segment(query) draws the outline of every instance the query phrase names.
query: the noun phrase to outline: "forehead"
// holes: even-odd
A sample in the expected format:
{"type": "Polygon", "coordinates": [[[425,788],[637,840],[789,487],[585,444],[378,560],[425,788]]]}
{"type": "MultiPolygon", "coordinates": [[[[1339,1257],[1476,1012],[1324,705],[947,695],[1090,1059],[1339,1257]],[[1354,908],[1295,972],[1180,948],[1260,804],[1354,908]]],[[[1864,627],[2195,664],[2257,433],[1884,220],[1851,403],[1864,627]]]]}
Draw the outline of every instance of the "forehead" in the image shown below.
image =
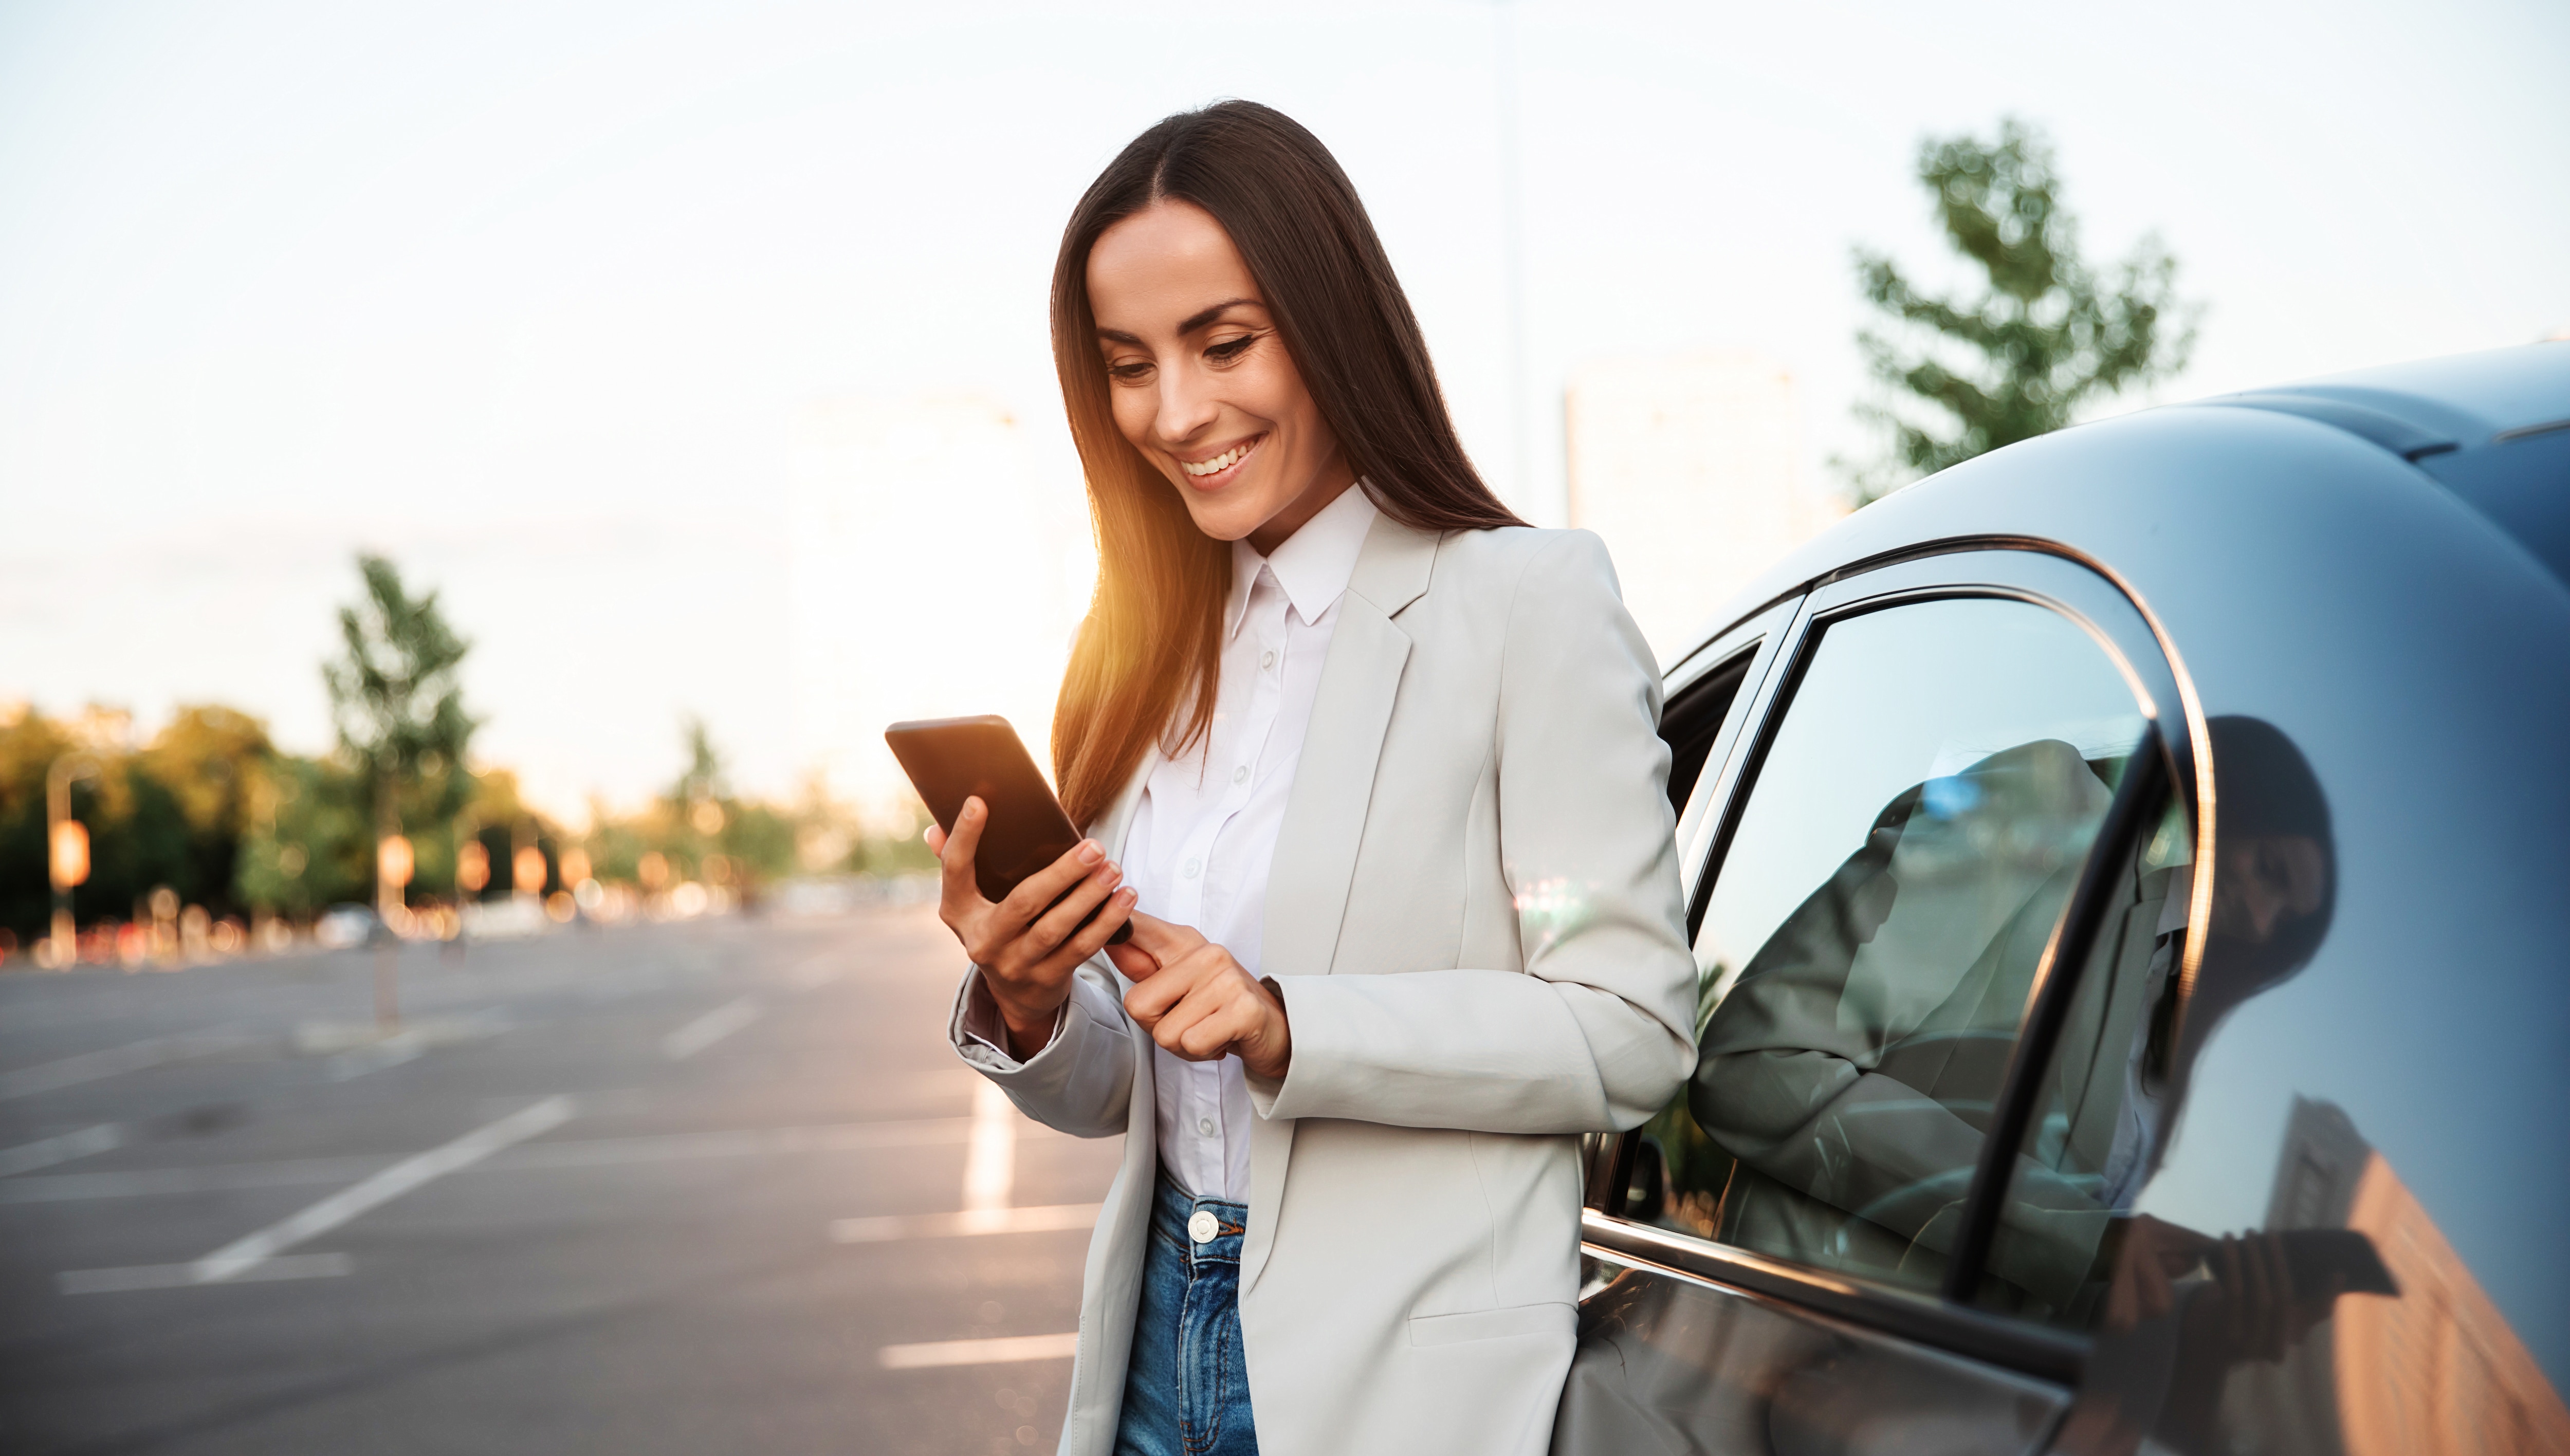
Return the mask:
{"type": "Polygon", "coordinates": [[[1223,227],[1203,208],[1184,201],[1162,200],[1106,228],[1092,246],[1085,271],[1091,309],[1099,328],[1138,334],[1168,331],[1209,305],[1232,299],[1262,297],[1244,261],[1223,227]]]}

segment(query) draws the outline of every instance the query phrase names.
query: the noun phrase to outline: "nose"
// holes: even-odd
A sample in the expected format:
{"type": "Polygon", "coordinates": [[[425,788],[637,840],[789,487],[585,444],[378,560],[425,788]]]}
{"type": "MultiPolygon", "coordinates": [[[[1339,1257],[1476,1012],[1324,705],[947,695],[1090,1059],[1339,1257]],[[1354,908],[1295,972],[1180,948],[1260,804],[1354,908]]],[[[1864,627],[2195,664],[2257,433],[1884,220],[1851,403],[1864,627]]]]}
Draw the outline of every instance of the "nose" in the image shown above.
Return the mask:
{"type": "Polygon", "coordinates": [[[1218,409],[1204,380],[1193,369],[1164,367],[1159,370],[1158,407],[1153,426],[1165,446],[1177,446],[1211,426],[1217,417],[1218,409]]]}

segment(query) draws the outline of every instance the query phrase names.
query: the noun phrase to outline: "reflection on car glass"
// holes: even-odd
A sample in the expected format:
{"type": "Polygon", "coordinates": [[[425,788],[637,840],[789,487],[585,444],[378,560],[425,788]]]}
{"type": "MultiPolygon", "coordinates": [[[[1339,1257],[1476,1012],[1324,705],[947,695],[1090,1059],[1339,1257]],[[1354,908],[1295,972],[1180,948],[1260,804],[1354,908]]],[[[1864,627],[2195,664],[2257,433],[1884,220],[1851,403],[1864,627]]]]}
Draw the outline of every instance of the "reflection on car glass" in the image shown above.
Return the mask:
{"type": "Polygon", "coordinates": [[[1689,1103],[1698,1127],[1742,1165],[1723,1201],[1718,1237],[1777,1254],[1930,1283],[1940,1272],[2040,957],[2111,798],[2110,788],[2069,743],[2046,740],[2010,747],[1956,774],[1926,781],[1885,806],[1863,845],[1777,929],[1706,1018],[1689,1103]]]}
{"type": "Polygon", "coordinates": [[[1625,1213],[1769,1254],[1926,1289],[1939,1280],[2036,968],[2144,725],[2128,685],[2091,636],[2059,612],[2017,600],[1955,598],[1903,605],[1830,625],[1792,694],[1716,881],[1699,937],[1699,1065],[1688,1089],[1643,1129],[1625,1213]]]}
{"type": "Polygon", "coordinates": [[[2133,1449],[2143,1440],[2180,1454],[2304,1448],[2310,1432],[2336,1432],[2345,1453],[2570,1451],[2570,1409],[2427,1211],[2339,1104],[2294,1095],[2263,1217],[2254,1229],[2216,1234],[2139,1211],[2185,1108],[2198,1056],[2234,1011],[2299,974],[2328,936],[2338,890],[2330,807],[2308,762],[2283,732],[2257,718],[2217,717],[2209,725],[2221,790],[2203,958],[2189,995],[2172,972],[2189,919],[2194,866],[2157,867],[2175,836],[2165,823],[2131,865],[2127,932],[2104,936],[2088,957],[1990,1257],[1994,1270],[2024,1270],[2034,1228],[2065,1207],[2064,1189],[2088,1190],[2107,1213],[2086,1275],[2067,1289],[1985,1278],[1982,1303],[2099,1330],[2127,1369],[2155,1371],[2152,1381],[2103,1389],[2071,1415],[2082,1449],[2133,1449]]]}

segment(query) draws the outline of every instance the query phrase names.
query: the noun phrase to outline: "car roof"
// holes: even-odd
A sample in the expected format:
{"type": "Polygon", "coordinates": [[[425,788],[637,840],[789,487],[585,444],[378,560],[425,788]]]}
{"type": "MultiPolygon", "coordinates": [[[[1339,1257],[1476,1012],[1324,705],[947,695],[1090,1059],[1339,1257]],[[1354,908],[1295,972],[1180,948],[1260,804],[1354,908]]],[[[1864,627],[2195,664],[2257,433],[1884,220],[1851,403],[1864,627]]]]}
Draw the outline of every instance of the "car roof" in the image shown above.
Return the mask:
{"type": "Polygon", "coordinates": [[[2357,371],[2195,402],[2195,407],[2258,408],[2314,420],[2367,441],[2409,461],[2514,538],[2565,582],[2570,582],[2570,342],[2549,342],[2357,371]]]}
{"type": "Polygon", "coordinates": [[[2197,402],[2204,405],[2252,404],[2269,408],[2296,399],[2342,403],[2392,418],[2458,449],[2480,448],[2500,435],[2521,436],[2549,427],[2570,427],[2570,342],[2549,342],[2456,355],[2331,375],[2197,402]]]}
{"type": "MultiPolygon", "coordinates": [[[[1855,514],[1760,572],[1666,660],[1672,666],[1767,603],[1879,553],[1952,534],[1987,533],[1996,522],[1939,530],[1962,503],[1990,495],[1989,487],[2035,457],[2088,462],[2133,449],[2138,436],[2201,435],[2181,424],[2256,414],[2295,417],[2377,448],[2413,468],[2412,480],[2435,483],[2511,538],[2564,587],[2570,589],[2570,342],[2546,342],[2355,371],[2148,410],[2052,433],[1963,462],[1855,514]]],[[[2324,454],[2310,456],[2311,469],[2344,470],[2324,462],[2324,454]]],[[[2305,435],[2305,452],[2329,437],[2305,435]]]]}

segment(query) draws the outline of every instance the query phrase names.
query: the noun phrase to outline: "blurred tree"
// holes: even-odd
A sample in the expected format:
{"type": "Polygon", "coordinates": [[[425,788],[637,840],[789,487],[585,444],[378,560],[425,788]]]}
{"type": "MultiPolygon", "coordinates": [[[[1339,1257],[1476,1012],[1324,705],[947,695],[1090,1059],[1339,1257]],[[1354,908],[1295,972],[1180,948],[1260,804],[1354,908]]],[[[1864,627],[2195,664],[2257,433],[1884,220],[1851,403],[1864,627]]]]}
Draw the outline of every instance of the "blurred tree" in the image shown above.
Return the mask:
{"type": "Polygon", "coordinates": [[[185,705],[137,757],[134,767],[168,792],[184,826],[186,866],[181,879],[172,883],[184,900],[227,914],[237,908],[235,894],[239,849],[252,824],[256,802],[267,791],[266,765],[273,753],[263,724],[248,715],[220,705],[185,705]]]}
{"type": "Polygon", "coordinates": [[[258,812],[238,851],[234,879],[236,894],[248,906],[301,920],[334,904],[363,899],[372,880],[371,782],[348,764],[272,754],[264,765],[258,812]]]}
{"type": "MultiPolygon", "coordinates": [[[[62,725],[21,707],[0,722],[0,923],[27,942],[44,931],[51,908],[46,831],[45,775],[56,757],[77,747],[62,725]]],[[[97,835],[94,783],[85,779],[73,785],[74,811],[97,835]]]]}
{"type": "MultiPolygon", "coordinates": [[[[464,712],[457,669],[470,647],[444,621],[433,590],[415,597],[406,590],[393,563],[380,555],[360,554],[357,561],[366,592],[363,600],[339,613],[344,656],[323,666],[340,743],[369,787],[369,817],[375,841],[401,832],[406,821],[443,830],[473,794],[464,754],[477,723],[464,712]]],[[[379,904],[391,897],[378,887],[379,904]]]]}
{"type": "Polygon", "coordinates": [[[2072,214],[2060,205],[2052,152],[2041,132],[2008,118],[1992,143],[1965,136],[1923,141],[1916,171],[1953,247],[1986,275],[1986,287],[1970,299],[1931,295],[1915,284],[1888,256],[1859,246],[1854,255],[1863,293],[1892,330],[1861,329],[1857,340],[1873,376],[1896,392],[1896,401],[1928,405],[1939,418],[1923,424],[1896,406],[1860,405],[1858,415],[1892,434],[1892,459],[1849,472],[1860,506],[1953,463],[2066,426],[2081,403],[2174,374],[2192,353],[2198,309],[2175,296],[2176,261],[2153,235],[2103,277],[2080,257],[2072,214]]]}

